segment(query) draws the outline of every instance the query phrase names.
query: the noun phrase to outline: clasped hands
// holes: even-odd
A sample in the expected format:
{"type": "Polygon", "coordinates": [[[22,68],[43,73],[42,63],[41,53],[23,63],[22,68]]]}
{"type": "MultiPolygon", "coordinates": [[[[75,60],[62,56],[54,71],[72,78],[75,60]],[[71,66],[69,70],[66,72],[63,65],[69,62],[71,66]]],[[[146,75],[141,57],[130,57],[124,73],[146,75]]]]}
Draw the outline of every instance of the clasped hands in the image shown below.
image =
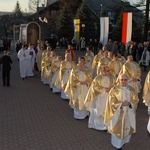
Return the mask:
{"type": "Polygon", "coordinates": [[[106,88],[106,90],[104,90],[108,93],[109,92],[111,88],[106,88]]]}
{"type": "Polygon", "coordinates": [[[122,106],[130,106],[131,104],[131,103],[127,101],[123,101],[122,104],[122,106]]]}
{"type": "Polygon", "coordinates": [[[86,81],[82,81],[84,82],[80,82],[80,85],[85,85],[86,83],[86,81]]]}
{"type": "Polygon", "coordinates": [[[137,82],[139,80],[137,78],[133,78],[132,80],[133,82],[137,82]]]}

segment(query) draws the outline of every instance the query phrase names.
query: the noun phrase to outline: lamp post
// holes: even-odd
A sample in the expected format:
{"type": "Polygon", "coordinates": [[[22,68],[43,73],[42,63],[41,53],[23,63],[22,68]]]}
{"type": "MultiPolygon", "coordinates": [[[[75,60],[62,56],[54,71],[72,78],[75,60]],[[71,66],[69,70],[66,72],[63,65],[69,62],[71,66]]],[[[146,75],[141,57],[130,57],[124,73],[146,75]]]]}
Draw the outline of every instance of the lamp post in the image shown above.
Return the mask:
{"type": "Polygon", "coordinates": [[[83,35],[84,37],[84,32],[85,24],[82,24],[83,31],[83,35]]]}

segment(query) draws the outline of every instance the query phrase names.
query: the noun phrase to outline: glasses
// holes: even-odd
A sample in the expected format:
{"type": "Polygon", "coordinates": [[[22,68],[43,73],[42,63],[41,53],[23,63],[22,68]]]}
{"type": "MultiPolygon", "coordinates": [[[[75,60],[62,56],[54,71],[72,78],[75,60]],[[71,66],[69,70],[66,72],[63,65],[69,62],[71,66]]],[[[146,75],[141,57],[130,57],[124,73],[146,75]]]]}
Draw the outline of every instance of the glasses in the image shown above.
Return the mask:
{"type": "Polygon", "coordinates": [[[127,79],[119,79],[122,81],[127,81],[127,79]]]}

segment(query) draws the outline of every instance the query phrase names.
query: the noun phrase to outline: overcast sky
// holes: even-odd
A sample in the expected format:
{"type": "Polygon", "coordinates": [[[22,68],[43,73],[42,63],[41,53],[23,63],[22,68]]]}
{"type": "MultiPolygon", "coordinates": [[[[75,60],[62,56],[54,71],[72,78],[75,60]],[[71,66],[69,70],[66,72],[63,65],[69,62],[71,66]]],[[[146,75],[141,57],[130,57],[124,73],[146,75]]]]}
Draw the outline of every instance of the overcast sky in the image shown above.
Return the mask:
{"type": "MultiPolygon", "coordinates": [[[[0,11],[6,11],[10,12],[14,11],[15,5],[16,7],[17,0],[0,0],[0,11]]],[[[29,10],[28,9],[28,0],[18,0],[21,8],[21,10],[25,12],[25,9],[29,10]]]]}

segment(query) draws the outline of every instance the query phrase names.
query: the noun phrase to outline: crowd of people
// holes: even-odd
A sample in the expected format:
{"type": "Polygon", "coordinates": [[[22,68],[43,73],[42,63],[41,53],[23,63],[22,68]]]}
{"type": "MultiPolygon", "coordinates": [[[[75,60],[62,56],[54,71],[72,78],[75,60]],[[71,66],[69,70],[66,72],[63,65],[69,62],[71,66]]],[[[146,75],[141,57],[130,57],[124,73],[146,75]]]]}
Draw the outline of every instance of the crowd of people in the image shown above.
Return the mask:
{"type": "Polygon", "coordinates": [[[0,51],[6,50],[4,51],[9,50],[10,50],[11,44],[11,39],[8,37],[3,37],[1,38],[0,39],[0,51]]]}
{"type": "MultiPolygon", "coordinates": [[[[69,44],[65,51],[65,55],[63,61],[62,59],[51,46],[48,42],[43,42],[39,43],[35,50],[34,46],[31,42],[28,46],[22,43],[22,47],[17,54],[19,61],[20,73],[20,77],[24,80],[29,77],[34,77],[35,64],[41,76],[41,82],[44,84],[49,85],[50,89],[53,93],[60,93],[61,100],[68,100],[70,108],[74,110],[74,118],[82,120],[88,117],[88,127],[97,130],[103,130],[110,134],[111,134],[111,144],[117,149],[122,149],[123,145],[129,142],[132,134],[136,133],[136,110],[138,106],[139,99],[138,94],[142,91],[141,80],[141,65],[144,66],[143,70],[147,71],[150,59],[149,46],[148,41],[143,44],[143,48],[140,52],[141,56],[140,58],[134,55],[136,48],[136,55],[138,46],[134,48],[136,42],[129,42],[125,49],[120,47],[120,50],[117,43],[109,40],[107,45],[101,47],[100,50],[97,46],[97,54],[94,54],[94,48],[86,47],[85,50],[85,56],[80,56],[77,60],[74,51],[73,46],[69,44]]],[[[147,75],[143,89],[143,101],[148,108],[148,113],[150,116],[150,70],[147,75]]],[[[150,133],[150,118],[147,128],[150,133]]]]}

